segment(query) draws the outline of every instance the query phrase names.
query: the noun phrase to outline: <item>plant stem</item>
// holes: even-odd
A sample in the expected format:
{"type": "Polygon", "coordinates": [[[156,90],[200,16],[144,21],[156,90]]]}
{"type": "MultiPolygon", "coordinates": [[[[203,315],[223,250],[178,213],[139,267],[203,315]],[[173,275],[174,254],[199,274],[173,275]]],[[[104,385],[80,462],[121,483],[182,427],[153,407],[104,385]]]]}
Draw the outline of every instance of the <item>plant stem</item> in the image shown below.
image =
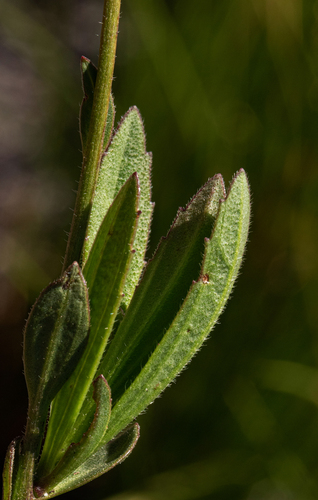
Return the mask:
{"type": "Polygon", "coordinates": [[[29,409],[25,434],[21,444],[21,453],[18,462],[18,467],[17,472],[13,486],[12,500],[33,500],[33,479],[35,462],[39,453],[45,420],[38,413],[35,405],[29,405],[29,409]]]}
{"type": "Polygon", "coordinates": [[[103,151],[103,141],[110,97],[114,68],[121,0],[104,0],[103,21],[101,35],[97,78],[94,93],[93,105],[87,142],[86,155],[83,159],[82,169],[70,233],[69,237],[64,261],[63,272],[72,262],[77,261],[81,266],[81,255],[94,194],[98,172],[103,151]]]}

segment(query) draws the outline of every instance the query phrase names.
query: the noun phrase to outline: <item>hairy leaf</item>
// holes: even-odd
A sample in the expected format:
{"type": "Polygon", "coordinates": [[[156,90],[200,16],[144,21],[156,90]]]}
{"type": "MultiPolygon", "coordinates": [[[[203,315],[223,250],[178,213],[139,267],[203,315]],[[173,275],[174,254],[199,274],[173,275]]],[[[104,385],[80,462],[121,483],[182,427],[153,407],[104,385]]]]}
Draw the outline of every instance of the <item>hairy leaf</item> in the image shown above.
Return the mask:
{"type": "Polygon", "coordinates": [[[79,266],[75,261],[66,271],[62,278],[49,285],[41,294],[33,306],[26,325],[24,336],[24,368],[29,397],[29,407],[40,416],[41,420],[45,420],[48,408],[53,399],[74,370],[84,350],[87,343],[89,327],[89,308],[87,288],[79,266]]]}
{"type": "Polygon", "coordinates": [[[2,500],[11,500],[12,496],[12,487],[13,479],[15,464],[19,457],[19,447],[21,439],[16,437],[10,444],[7,451],[4,464],[3,473],[3,493],[2,500]]]}
{"type": "Polygon", "coordinates": [[[105,442],[115,435],[130,422],[161,393],[190,360],[212,329],[221,313],[231,292],[241,264],[248,233],[250,209],[250,199],[247,179],[244,171],[240,170],[234,179],[226,200],[220,202],[220,209],[211,239],[206,239],[206,247],[204,260],[199,280],[193,283],[189,292],[178,314],[149,359],[133,383],[129,386],[113,408],[108,430],[104,438],[105,442]]]}
{"type": "Polygon", "coordinates": [[[145,364],[176,315],[190,287],[193,280],[199,277],[204,249],[204,238],[210,236],[219,206],[219,200],[225,196],[222,176],[217,175],[206,183],[198,192],[185,209],[180,209],[167,237],[162,239],[153,258],[149,261],[126,314],[120,325],[101,365],[100,372],[106,374],[111,385],[113,400],[117,400],[140,371],[141,367],[145,364]]]}
{"type": "Polygon", "coordinates": [[[104,377],[101,374],[93,383],[94,387],[93,398],[96,404],[94,419],[88,430],[83,436],[79,443],[72,443],[56,467],[49,476],[40,479],[36,484],[35,491],[37,495],[42,496],[47,492],[51,491],[61,482],[66,478],[74,473],[74,471],[84,463],[97,449],[106,431],[110,417],[111,407],[111,396],[110,389],[104,377]]]}
{"type": "Polygon", "coordinates": [[[91,319],[91,326],[89,342],[82,358],[71,377],[59,393],[53,403],[46,439],[39,467],[39,473],[41,477],[49,474],[63,455],[71,442],[78,442],[81,436],[88,428],[90,421],[75,439],[72,434],[74,424],[81,409],[84,400],[90,388],[110,334],[120,301],[125,279],[131,258],[131,248],[136,228],[139,191],[137,174],[133,174],[121,189],[106,215],[97,235],[88,261],[84,271],[90,295],[91,319]]]}
{"type": "Polygon", "coordinates": [[[101,223],[115,197],[122,186],[133,173],[137,172],[140,184],[139,220],[134,243],[134,256],[126,280],[122,302],[122,307],[126,308],[130,301],[144,264],[144,259],[148,238],[152,213],[150,182],[151,155],[145,152],[145,135],[142,120],[136,107],[132,107],[123,118],[114,136],[102,161],[99,173],[96,190],[91,211],[86,239],[83,252],[83,261],[85,265],[101,223]]]}
{"type": "Polygon", "coordinates": [[[108,443],[98,448],[94,454],[87,460],[75,471],[56,486],[53,491],[48,492],[47,499],[55,497],[85,484],[105,473],[126,459],[132,451],[136,444],[139,437],[139,425],[135,423],[108,443]]]}
{"type": "MultiPolygon", "coordinates": [[[[125,389],[139,373],[141,368],[146,362],[172,321],[188,291],[193,280],[199,276],[204,248],[204,237],[210,235],[218,208],[220,198],[224,196],[223,180],[221,176],[216,176],[206,183],[184,210],[180,209],[167,237],[163,238],[153,258],[148,264],[124,318],[121,323],[109,347],[96,375],[106,372],[112,381],[112,392],[113,402],[117,400],[125,389]]],[[[73,435],[74,441],[84,432],[92,418],[94,411],[91,398],[87,397],[76,422],[76,430],[78,434],[73,435]]]]}

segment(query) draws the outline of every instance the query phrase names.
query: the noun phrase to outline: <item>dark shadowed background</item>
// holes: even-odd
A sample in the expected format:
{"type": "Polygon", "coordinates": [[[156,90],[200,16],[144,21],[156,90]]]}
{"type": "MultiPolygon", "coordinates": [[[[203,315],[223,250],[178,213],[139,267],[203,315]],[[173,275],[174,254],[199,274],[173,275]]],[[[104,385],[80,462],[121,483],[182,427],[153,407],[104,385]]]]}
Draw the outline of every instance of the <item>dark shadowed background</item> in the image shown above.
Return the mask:
{"type": "MultiPolygon", "coordinates": [[[[318,90],[318,0],[123,0],[113,92],[117,108],[116,123],[131,105],[139,106],[147,131],[147,150],[153,152],[153,198],[156,204],[149,256],[170,224],[179,206],[184,206],[206,179],[220,171],[228,184],[233,174],[242,167],[247,171],[253,195],[253,219],[245,263],[230,302],[209,340],[179,379],[139,419],[142,437],[130,458],[108,474],[78,490],[65,495],[64,499],[163,500],[316,500],[318,496],[318,90]]],[[[60,274],[81,162],[78,116],[81,94],[79,60],[82,53],[97,63],[102,0],[0,0],[0,197],[1,453],[24,428],[27,399],[22,370],[22,331],[29,309],[42,288],[60,274]]]]}

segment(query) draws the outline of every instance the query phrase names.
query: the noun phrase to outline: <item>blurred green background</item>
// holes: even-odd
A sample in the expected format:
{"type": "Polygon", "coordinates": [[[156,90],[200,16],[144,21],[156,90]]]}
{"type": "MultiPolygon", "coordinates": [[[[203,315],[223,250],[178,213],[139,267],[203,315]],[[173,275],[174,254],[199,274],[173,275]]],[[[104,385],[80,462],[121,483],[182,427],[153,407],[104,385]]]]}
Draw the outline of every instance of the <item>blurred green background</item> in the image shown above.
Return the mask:
{"type": "MultiPolygon", "coordinates": [[[[248,173],[253,195],[253,219],[244,266],[230,302],[209,340],[179,379],[139,419],[142,435],[132,456],[108,474],[80,489],[65,495],[64,499],[116,500],[316,500],[318,496],[318,36],[318,0],[123,0],[114,85],[117,122],[130,105],[138,105],[145,122],[148,151],[153,151],[153,198],[156,204],[149,256],[166,232],[179,206],[184,206],[206,179],[220,171],[228,184],[234,172],[243,167],[248,173]]],[[[79,59],[82,53],[97,63],[102,0],[0,0],[0,192],[1,452],[3,457],[9,441],[24,430],[27,401],[22,371],[22,331],[27,313],[40,290],[59,275],[81,162],[78,117],[81,94],[79,59]]]]}

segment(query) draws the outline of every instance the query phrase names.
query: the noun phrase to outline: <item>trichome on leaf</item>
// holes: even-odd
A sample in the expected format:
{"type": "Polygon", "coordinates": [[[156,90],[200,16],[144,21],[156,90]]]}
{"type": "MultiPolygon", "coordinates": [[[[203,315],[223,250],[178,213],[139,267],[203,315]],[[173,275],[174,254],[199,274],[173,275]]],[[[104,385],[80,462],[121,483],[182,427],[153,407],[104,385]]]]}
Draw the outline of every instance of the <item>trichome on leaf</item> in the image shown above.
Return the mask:
{"type": "Polygon", "coordinates": [[[14,440],[9,447],[3,473],[3,500],[31,500],[35,498],[52,498],[91,481],[125,459],[131,452],[139,438],[139,426],[133,420],[169,385],[188,363],[212,330],[229,297],[241,264],[249,228],[250,202],[249,188],[246,173],[242,169],[235,175],[227,194],[220,173],[208,180],[184,209],[180,209],[166,237],[162,238],[153,257],[145,264],[144,260],[148,242],[153,206],[151,202],[151,156],[146,150],[144,129],[140,113],[136,107],[131,107],[113,131],[115,109],[112,95],[103,96],[99,75],[104,74],[107,64],[113,65],[114,49],[109,61],[105,55],[105,30],[116,37],[120,0],[106,0],[99,70],[86,58],[82,57],[81,66],[84,97],[81,109],[80,124],[83,153],[83,169],[65,262],[74,261],[59,279],[45,289],[35,303],[26,326],[24,342],[24,367],[29,396],[29,409],[26,432],[22,440],[14,440]],[[104,131],[99,138],[102,155],[94,165],[90,165],[91,132],[96,120],[103,120],[96,129],[104,131]],[[107,109],[98,114],[102,102],[107,102],[107,109]],[[44,437],[45,421],[49,423],[44,437]]]}

